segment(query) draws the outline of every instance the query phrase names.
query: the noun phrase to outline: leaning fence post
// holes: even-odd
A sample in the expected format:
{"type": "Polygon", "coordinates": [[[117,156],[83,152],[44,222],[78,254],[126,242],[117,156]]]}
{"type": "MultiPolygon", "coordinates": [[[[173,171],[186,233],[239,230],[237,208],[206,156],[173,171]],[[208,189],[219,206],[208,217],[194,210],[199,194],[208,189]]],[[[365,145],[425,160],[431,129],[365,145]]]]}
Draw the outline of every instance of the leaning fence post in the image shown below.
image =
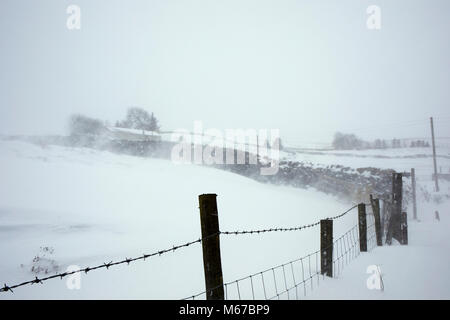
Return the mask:
{"type": "Polygon", "coordinates": [[[381,212],[381,228],[382,240],[385,236],[386,230],[386,224],[388,204],[388,200],[385,198],[383,198],[382,201],[383,204],[381,212]]]}
{"type": "Polygon", "coordinates": [[[320,237],[321,241],[320,245],[321,251],[321,274],[331,277],[333,276],[333,220],[329,219],[320,221],[320,231],[321,235],[320,237]]]}
{"type": "Polygon", "coordinates": [[[380,202],[378,198],[377,199],[373,199],[372,195],[370,195],[370,200],[375,221],[375,230],[376,234],[377,246],[382,246],[382,235],[381,230],[380,211],[380,202]]]}
{"type": "Polygon", "coordinates": [[[366,206],[364,203],[360,203],[359,205],[358,203],[358,218],[359,232],[360,248],[360,252],[367,252],[367,232],[366,211],[366,206]]]}
{"type": "Polygon", "coordinates": [[[386,241],[390,246],[392,242],[392,238],[394,238],[401,243],[401,226],[402,204],[402,189],[403,191],[402,173],[398,173],[394,172],[393,175],[393,183],[392,204],[392,208],[390,217],[388,233],[386,241]]]}
{"type": "Polygon", "coordinates": [[[199,196],[199,203],[201,224],[202,240],[203,257],[205,281],[206,293],[207,300],[224,300],[223,279],[220,252],[220,233],[216,198],[217,194],[203,194],[199,196]]]}

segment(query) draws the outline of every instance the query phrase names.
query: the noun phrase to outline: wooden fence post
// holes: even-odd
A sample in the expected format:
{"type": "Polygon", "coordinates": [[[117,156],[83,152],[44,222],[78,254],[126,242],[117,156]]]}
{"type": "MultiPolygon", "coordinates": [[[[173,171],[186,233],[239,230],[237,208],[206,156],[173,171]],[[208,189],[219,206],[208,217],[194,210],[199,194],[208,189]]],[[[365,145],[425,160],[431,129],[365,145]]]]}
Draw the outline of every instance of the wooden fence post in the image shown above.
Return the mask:
{"type": "Polygon", "coordinates": [[[393,230],[393,236],[397,241],[402,242],[401,224],[402,214],[402,209],[403,187],[403,177],[402,173],[395,173],[394,176],[394,195],[393,193],[394,201],[394,207],[395,209],[392,216],[394,224],[393,225],[394,229],[393,230]]]}
{"type": "Polygon", "coordinates": [[[406,212],[402,212],[401,221],[401,227],[402,239],[401,244],[406,245],[408,244],[408,231],[407,218],[407,214],[406,212]]]}
{"type": "Polygon", "coordinates": [[[321,241],[320,245],[321,251],[321,273],[329,277],[333,277],[333,220],[329,219],[320,221],[320,233],[321,233],[320,237],[321,241]]]}
{"type": "Polygon", "coordinates": [[[402,173],[398,173],[394,172],[392,177],[393,177],[392,202],[390,209],[390,215],[388,223],[388,229],[386,237],[386,243],[390,245],[392,244],[392,238],[394,238],[401,243],[401,224],[402,202],[402,195],[403,187],[402,180],[403,176],[402,173]]]}
{"type": "Polygon", "coordinates": [[[204,270],[205,279],[206,295],[207,300],[224,300],[224,295],[223,280],[220,251],[220,237],[217,204],[216,200],[217,194],[203,194],[199,196],[199,202],[201,226],[204,270]]]}
{"type": "Polygon", "coordinates": [[[411,170],[411,174],[412,192],[413,210],[413,219],[416,220],[417,220],[417,211],[416,192],[416,183],[415,170],[413,167],[411,170]]]}
{"type": "Polygon", "coordinates": [[[388,200],[385,199],[387,198],[383,198],[383,203],[381,215],[381,221],[382,239],[383,239],[386,233],[386,223],[388,207],[388,200]]]}
{"type": "Polygon", "coordinates": [[[375,221],[375,230],[376,234],[377,246],[382,246],[382,240],[380,212],[380,204],[379,199],[373,199],[372,195],[370,195],[370,200],[375,221]]]}
{"type": "Polygon", "coordinates": [[[367,231],[366,210],[366,206],[364,203],[360,203],[359,205],[358,203],[358,218],[359,232],[360,248],[360,252],[367,252],[367,231]]]}

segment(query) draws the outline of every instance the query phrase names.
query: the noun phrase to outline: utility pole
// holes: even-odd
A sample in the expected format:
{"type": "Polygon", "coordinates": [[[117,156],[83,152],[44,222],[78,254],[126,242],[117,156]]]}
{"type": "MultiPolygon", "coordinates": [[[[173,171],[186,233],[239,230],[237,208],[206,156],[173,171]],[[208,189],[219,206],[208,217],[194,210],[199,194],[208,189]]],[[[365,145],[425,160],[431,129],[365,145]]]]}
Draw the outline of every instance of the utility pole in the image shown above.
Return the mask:
{"type": "Polygon", "coordinates": [[[256,148],[257,146],[257,154],[256,156],[257,162],[258,167],[260,163],[259,154],[259,135],[256,135],[257,141],[256,145],[257,144],[256,148]]]}
{"type": "Polygon", "coordinates": [[[417,211],[416,192],[416,186],[415,169],[413,168],[411,168],[411,175],[412,191],[413,209],[413,219],[416,220],[417,220],[417,211]]]}
{"type": "Polygon", "coordinates": [[[430,120],[431,125],[432,143],[433,154],[434,172],[435,186],[436,192],[439,192],[438,177],[437,166],[436,157],[435,138],[434,132],[433,117],[431,117],[430,120]]]}

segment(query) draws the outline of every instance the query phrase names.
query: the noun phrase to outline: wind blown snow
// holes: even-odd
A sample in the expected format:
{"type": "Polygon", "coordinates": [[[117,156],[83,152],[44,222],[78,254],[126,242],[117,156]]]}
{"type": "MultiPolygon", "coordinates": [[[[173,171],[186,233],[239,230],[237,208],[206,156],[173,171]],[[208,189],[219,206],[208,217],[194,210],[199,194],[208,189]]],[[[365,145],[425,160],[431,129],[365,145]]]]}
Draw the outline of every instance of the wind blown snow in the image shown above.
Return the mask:
{"type": "MultiPolygon", "coordinates": [[[[168,161],[122,155],[88,149],[38,145],[14,141],[0,141],[0,282],[10,285],[57,272],[64,272],[70,266],[86,267],[150,253],[200,238],[198,195],[205,193],[218,193],[220,229],[224,231],[302,226],[343,212],[355,204],[309,189],[301,189],[263,184],[244,177],[216,169],[192,165],[178,165],[168,161]]],[[[410,245],[377,248],[353,261],[337,279],[328,279],[308,296],[312,298],[450,298],[450,279],[444,275],[450,263],[448,255],[450,240],[447,202],[437,206],[441,213],[441,222],[433,220],[434,205],[428,204],[419,206],[421,222],[410,222],[410,245]],[[366,267],[372,264],[378,264],[386,274],[384,292],[368,290],[366,286],[366,267]]],[[[81,289],[69,290],[65,280],[54,279],[41,284],[17,288],[13,293],[2,293],[2,299],[181,299],[204,290],[203,267],[201,245],[197,244],[177,251],[134,263],[81,274],[81,289]]],[[[246,236],[221,236],[221,247],[224,281],[231,281],[305,255],[319,249],[319,227],[314,227],[307,230],[246,236]]],[[[335,222],[334,233],[337,238],[357,223],[356,211],[335,222]]]]}

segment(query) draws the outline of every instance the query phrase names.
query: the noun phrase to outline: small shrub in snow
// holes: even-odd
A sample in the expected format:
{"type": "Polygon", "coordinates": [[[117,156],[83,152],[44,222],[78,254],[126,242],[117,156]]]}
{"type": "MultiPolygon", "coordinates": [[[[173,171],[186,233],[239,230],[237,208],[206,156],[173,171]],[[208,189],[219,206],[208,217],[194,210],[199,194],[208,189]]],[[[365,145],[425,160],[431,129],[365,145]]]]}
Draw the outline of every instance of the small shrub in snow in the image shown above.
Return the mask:
{"type": "MultiPolygon", "coordinates": [[[[60,267],[55,260],[51,258],[54,252],[54,248],[46,246],[44,247],[40,247],[39,253],[33,258],[30,266],[30,272],[37,275],[41,274],[45,275],[53,273],[57,273],[60,269],[60,267]]],[[[27,266],[21,264],[22,269],[27,266]]]]}

